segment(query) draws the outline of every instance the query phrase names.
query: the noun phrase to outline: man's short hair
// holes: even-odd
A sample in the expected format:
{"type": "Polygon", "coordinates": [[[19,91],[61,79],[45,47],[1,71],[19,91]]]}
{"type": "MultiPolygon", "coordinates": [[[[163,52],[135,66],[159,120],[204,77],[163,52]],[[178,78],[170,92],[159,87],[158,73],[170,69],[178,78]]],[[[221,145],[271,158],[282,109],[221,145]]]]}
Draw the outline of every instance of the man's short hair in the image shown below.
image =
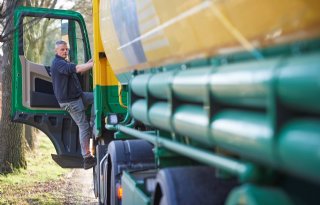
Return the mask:
{"type": "Polygon", "coordinates": [[[59,45],[68,45],[66,41],[61,40],[57,40],[59,41],[56,41],[55,46],[55,48],[58,48],[59,45]]]}

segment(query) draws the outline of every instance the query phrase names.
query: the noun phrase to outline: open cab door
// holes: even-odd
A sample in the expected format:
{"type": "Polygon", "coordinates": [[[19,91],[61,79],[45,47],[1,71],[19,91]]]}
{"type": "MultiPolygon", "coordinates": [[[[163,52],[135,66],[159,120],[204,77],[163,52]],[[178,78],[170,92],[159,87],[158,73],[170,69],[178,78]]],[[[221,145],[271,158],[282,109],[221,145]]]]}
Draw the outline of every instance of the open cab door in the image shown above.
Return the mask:
{"type": "MultiPolygon", "coordinates": [[[[38,8],[20,7],[15,12],[14,21],[15,25],[14,36],[13,69],[12,76],[12,111],[11,115],[14,122],[19,122],[33,126],[44,132],[52,141],[56,149],[57,155],[52,155],[53,159],[62,167],[74,168],[78,167],[82,167],[82,159],[79,141],[79,133],[78,128],[68,113],[61,109],[54,95],[50,73],[50,66],[55,54],[54,50],[56,41],[61,39],[67,41],[70,47],[69,56],[69,60],[77,64],[85,63],[91,58],[90,47],[84,21],[82,17],[79,13],[71,11],[57,10],[38,8]]],[[[91,91],[91,73],[87,73],[83,75],[79,75],[79,79],[82,85],[84,91],[91,91]]]]}

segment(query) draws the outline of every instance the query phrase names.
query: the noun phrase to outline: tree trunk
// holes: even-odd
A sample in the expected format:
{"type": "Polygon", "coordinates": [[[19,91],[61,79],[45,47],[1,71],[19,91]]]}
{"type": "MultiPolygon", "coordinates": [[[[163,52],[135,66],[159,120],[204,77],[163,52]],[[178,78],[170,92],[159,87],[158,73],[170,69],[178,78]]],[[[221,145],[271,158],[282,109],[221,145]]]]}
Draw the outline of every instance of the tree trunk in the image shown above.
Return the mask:
{"type": "Polygon", "coordinates": [[[23,132],[24,130],[23,135],[24,135],[26,140],[27,146],[30,151],[34,151],[36,149],[37,145],[37,137],[36,137],[38,132],[39,131],[35,128],[31,126],[25,125],[23,125],[23,132]]]}
{"type": "Polygon", "coordinates": [[[36,128],[28,125],[23,125],[23,136],[25,137],[27,145],[27,147],[29,151],[33,151],[37,148],[38,144],[38,140],[37,136],[39,132],[40,131],[36,128]]]}
{"type": "MultiPolygon", "coordinates": [[[[10,33],[8,37],[9,37],[3,45],[3,52],[4,54],[2,64],[3,73],[2,78],[3,82],[2,87],[2,111],[0,125],[0,173],[7,173],[11,172],[15,169],[22,168],[26,167],[25,152],[25,148],[24,139],[22,133],[22,125],[20,124],[12,123],[10,119],[11,105],[11,88],[12,62],[13,44],[12,33],[10,33]]],[[[6,21],[5,34],[12,32],[13,26],[13,12],[16,6],[20,5],[22,1],[14,1],[8,0],[6,3],[7,12],[10,8],[10,11],[6,17],[6,21]]]]}

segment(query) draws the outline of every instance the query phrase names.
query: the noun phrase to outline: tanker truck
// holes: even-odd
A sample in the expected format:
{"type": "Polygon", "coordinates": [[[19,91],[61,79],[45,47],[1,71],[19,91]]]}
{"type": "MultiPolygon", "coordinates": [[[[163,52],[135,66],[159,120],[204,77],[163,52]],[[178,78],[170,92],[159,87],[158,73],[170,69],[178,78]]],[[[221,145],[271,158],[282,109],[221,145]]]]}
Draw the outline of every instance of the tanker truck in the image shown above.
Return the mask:
{"type": "Polygon", "coordinates": [[[51,158],[63,168],[82,168],[82,163],[77,126],[66,112],[60,109],[53,93],[49,67],[54,54],[54,41],[61,39],[67,41],[70,47],[69,60],[75,63],[83,63],[93,57],[95,63],[93,71],[79,76],[84,91],[92,91],[94,95],[95,126],[93,130],[91,147],[98,163],[93,169],[94,192],[100,204],[122,205],[185,205],[226,204],[267,205],[320,204],[320,3],[314,0],[223,1],[205,0],[135,0],[129,1],[93,0],[93,35],[90,41],[82,15],[74,11],[21,7],[15,11],[14,22],[15,26],[12,80],[12,121],[28,124],[42,130],[51,140],[56,150],[51,158]]]}

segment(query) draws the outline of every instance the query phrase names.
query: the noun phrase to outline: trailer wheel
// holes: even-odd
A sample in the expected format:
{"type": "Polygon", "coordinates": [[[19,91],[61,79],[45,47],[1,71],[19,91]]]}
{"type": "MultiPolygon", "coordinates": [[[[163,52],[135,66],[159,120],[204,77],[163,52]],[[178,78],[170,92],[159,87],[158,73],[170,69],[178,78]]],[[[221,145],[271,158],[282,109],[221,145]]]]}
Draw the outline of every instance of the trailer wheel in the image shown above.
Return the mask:
{"type": "Polygon", "coordinates": [[[127,140],[125,141],[114,141],[109,144],[108,149],[108,155],[109,155],[107,168],[104,169],[105,173],[105,177],[107,180],[104,185],[105,185],[106,189],[104,190],[105,196],[106,205],[120,205],[122,200],[118,197],[117,192],[121,185],[121,176],[123,171],[127,170],[134,171],[150,169],[154,169],[155,167],[153,151],[152,152],[153,145],[146,141],[142,140],[127,140]]]}
{"type": "Polygon", "coordinates": [[[192,205],[196,204],[207,205],[223,205],[231,189],[237,185],[236,179],[220,179],[215,176],[215,169],[207,167],[181,167],[177,168],[172,168],[164,169],[159,172],[157,176],[156,183],[156,187],[153,198],[153,205],[192,205]]]}

